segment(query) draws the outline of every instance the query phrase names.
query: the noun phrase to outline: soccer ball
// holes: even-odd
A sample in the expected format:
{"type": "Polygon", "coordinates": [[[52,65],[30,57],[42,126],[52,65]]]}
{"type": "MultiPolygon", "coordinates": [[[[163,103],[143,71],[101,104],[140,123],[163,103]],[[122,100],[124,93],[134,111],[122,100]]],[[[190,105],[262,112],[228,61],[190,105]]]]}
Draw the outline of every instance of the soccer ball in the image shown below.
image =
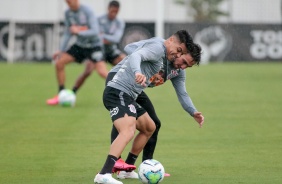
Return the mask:
{"type": "Polygon", "coordinates": [[[145,184],[157,184],[161,182],[163,180],[165,172],[163,165],[158,161],[153,159],[150,159],[143,161],[140,165],[138,169],[138,175],[141,182],[145,184]]]}
{"type": "Polygon", "coordinates": [[[72,107],[74,106],[76,101],[76,97],[73,91],[69,89],[65,89],[60,91],[58,96],[59,104],[65,107],[72,107]]]}

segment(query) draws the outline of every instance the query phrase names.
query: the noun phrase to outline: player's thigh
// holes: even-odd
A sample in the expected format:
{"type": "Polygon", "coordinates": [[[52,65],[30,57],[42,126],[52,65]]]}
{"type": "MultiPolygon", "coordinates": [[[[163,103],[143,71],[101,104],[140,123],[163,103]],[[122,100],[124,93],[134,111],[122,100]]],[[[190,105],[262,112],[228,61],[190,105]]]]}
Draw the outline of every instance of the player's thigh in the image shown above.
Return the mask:
{"type": "Polygon", "coordinates": [[[86,62],[85,60],[85,68],[84,73],[86,73],[90,74],[95,68],[95,63],[94,63],[91,61],[87,60],[86,62]]]}
{"type": "Polygon", "coordinates": [[[107,65],[106,62],[102,61],[97,62],[93,63],[95,68],[97,72],[100,71],[106,71],[104,70],[108,71],[107,69],[107,65]]]}
{"type": "Polygon", "coordinates": [[[106,87],[103,94],[103,101],[104,105],[109,112],[112,120],[112,122],[114,122],[118,119],[125,117],[125,115],[132,117],[136,119],[137,115],[137,111],[136,108],[137,104],[132,97],[131,97],[127,94],[117,89],[107,86],[106,87]]]}
{"type": "Polygon", "coordinates": [[[75,59],[73,56],[65,52],[61,54],[60,58],[56,61],[56,65],[65,65],[74,61],[75,59]]]}
{"type": "Polygon", "coordinates": [[[147,111],[147,108],[151,106],[153,106],[153,105],[146,93],[143,91],[138,95],[138,96],[136,100],[136,102],[140,105],[147,111]]]}
{"type": "Polygon", "coordinates": [[[149,115],[152,119],[158,128],[159,126],[160,128],[160,121],[157,115],[154,107],[150,99],[143,90],[138,96],[136,100],[136,101],[149,115]]]}
{"type": "Polygon", "coordinates": [[[91,61],[95,63],[101,61],[105,60],[104,59],[104,57],[103,52],[101,47],[98,46],[87,50],[87,52],[85,52],[85,57],[86,57],[91,60],[91,61]]]}
{"type": "Polygon", "coordinates": [[[108,71],[106,63],[107,62],[101,61],[95,63],[95,68],[97,72],[101,77],[106,79],[107,75],[108,75],[108,71]]]}
{"type": "Polygon", "coordinates": [[[75,44],[71,46],[66,52],[66,53],[72,57],[73,57],[73,61],[78,62],[76,63],[81,63],[86,59],[88,54],[91,50],[92,49],[84,48],[83,48],[75,44]]]}

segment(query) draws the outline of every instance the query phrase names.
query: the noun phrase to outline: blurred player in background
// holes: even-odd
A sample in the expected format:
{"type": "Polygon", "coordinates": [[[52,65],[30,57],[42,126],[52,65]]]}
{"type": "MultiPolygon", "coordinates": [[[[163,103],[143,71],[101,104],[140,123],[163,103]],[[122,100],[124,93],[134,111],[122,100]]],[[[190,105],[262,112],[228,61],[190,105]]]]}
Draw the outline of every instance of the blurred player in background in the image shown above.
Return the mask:
{"type": "MultiPolygon", "coordinates": [[[[79,0],[65,0],[69,8],[65,13],[65,29],[62,43],[59,50],[53,56],[56,61],[55,66],[59,92],[66,87],[64,86],[65,80],[65,65],[75,61],[81,63],[86,59],[90,60],[97,71],[101,77],[106,78],[108,73],[106,64],[103,60],[102,46],[102,42],[101,38],[99,34],[98,19],[90,9],[86,6],[79,3],[79,0]],[[72,35],[76,35],[77,39],[76,43],[74,44],[66,51],[67,45],[72,35]]],[[[58,94],[45,102],[49,105],[58,105],[58,94]]],[[[75,85],[72,91],[76,92],[77,88],[75,85]]],[[[86,70],[88,69],[86,65],[86,70]]]]}
{"type": "Polygon", "coordinates": [[[99,23],[100,31],[101,34],[103,39],[105,56],[106,61],[114,65],[118,64],[126,55],[123,53],[118,49],[118,45],[124,33],[125,25],[124,21],[116,17],[119,11],[120,6],[119,2],[114,0],[109,3],[108,8],[108,13],[99,17],[98,19],[99,23]]]}
{"type": "MultiPolygon", "coordinates": [[[[122,20],[117,18],[117,15],[119,11],[120,5],[118,1],[111,1],[108,5],[108,12],[98,18],[100,33],[101,38],[102,36],[103,46],[103,52],[104,56],[103,58],[113,66],[120,62],[126,55],[123,53],[118,49],[118,45],[124,33],[125,24],[122,20]]],[[[84,72],[78,77],[74,86],[75,92],[81,87],[85,80],[91,73],[96,67],[95,66],[91,61],[86,61],[86,67],[84,72]]]]}
{"type": "MultiPolygon", "coordinates": [[[[186,74],[185,69],[190,68],[195,65],[199,65],[201,57],[201,49],[199,45],[193,43],[192,37],[188,49],[188,54],[185,54],[178,58],[176,58],[174,62],[166,61],[163,66],[161,70],[150,79],[150,83],[148,87],[155,87],[164,84],[167,80],[171,80],[172,83],[178,97],[178,99],[183,108],[188,114],[194,118],[197,123],[199,123],[200,127],[203,125],[204,118],[201,112],[198,112],[193,103],[187,92],[185,84],[186,78],[186,74]]],[[[143,90],[137,97],[136,102],[146,110],[154,122],[156,126],[156,130],[155,131],[146,144],[143,150],[143,156],[142,161],[149,159],[153,159],[153,156],[157,142],[158,133],[161,126],[161,123],[156,113],[153,105],[151,101],[143,90]]],[[[130,171],[132,166],[129,165],[120,158],[116,163],[114,167],[114,171],[119,171],[117,174],[117,178],[121,179],[130,178],[138,178],[138,175],[134,171],[130,172],[121,171],[124,167],[124,170],[130,171]]],[[[130,55],[137,47],[133,44],[129,44],[125,49],[126,53],[130,55]]],[[[118,134],[117,129],[113,125],[111,136],[112,143],[116,138],[118,134]]],[[[107,81],[111,80],[117,72],[111,70],[107,78],[107,81]]],[[[170,176],[167,172],[164,176],[170,176]]]]}

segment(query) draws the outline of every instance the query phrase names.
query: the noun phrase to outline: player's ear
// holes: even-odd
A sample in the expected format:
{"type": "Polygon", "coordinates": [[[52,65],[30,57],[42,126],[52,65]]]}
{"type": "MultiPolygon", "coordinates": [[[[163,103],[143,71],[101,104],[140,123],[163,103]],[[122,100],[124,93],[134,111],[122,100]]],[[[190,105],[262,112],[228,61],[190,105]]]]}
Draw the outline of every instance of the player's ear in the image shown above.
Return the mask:
{"type": "Polygon", "coordinates": [[[169,44],[173,43],[174,41],[174,37],[172,36],[170,36],[168,40],[169,40],[169,44]]]}

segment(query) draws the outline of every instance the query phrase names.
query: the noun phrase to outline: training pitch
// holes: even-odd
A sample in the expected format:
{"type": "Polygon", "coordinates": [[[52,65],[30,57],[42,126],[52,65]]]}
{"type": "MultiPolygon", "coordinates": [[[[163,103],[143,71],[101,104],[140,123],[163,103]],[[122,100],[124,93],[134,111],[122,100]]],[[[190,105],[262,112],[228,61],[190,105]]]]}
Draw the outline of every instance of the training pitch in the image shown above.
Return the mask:
{"type": "MultiPolygon", "coordinates": [[[[200,129],[195,121],[182,108],[178,101],[170,80],[162,86],[151,89],[145,91],[151,99],[162,123],[154,158],[162,163],[165,169],[171,176],[163,180],[162,184],[282,184],[282,160],[282,64],[269,62],[255,63],[234,62],[225,64],[221,63],[200,66],[187,69],[187,90],[198,110],[202,112],[205,117],[205,125],[200,129]]],[[[109,150],[111,123],[110,117],[102,102],[102,95],[105,81],[95,73],[88,79],[83,87],[78,91],[76,106],[72,108],[57,106],[49,106],[45,104],[46,99],[54,96],[57,91],[54,66],[46,63],[30,63],[26,62],[19,64],[0,64],[0,158],[0,184],[7,184],[25,183],[32,184],[62,184],[93,183],[93,178],[103,165],[109,150]]],[[[76,78],[84,69],[82,65],[72,64],[66,67],[67,82],[66,87],[71,88],[76,78]]],[[[126,184],[141,183],[137,180],[130,179],[122,181],[126,184]]],[[[122,156],[126,157],[130,147],[128,146],[122,156]]],[[[141,162],[141,154],[136,162],[137,167],[141,162]]]]}

